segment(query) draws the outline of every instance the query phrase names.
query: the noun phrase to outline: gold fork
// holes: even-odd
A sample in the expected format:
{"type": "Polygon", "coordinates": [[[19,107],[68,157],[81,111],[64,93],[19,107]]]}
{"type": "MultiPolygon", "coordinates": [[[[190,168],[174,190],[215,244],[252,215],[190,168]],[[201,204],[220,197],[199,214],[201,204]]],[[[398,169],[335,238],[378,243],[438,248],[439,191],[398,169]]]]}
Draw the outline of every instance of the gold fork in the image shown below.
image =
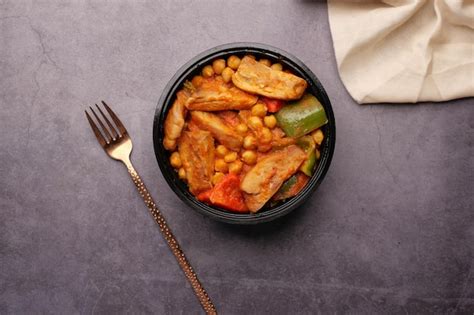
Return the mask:
{"type": "Polygon", "coordinates": [[[97,104],[95,104],[102,118],[102,120],[91,107],[89,107],[104,133],[102,134],[98,127],[86,110],[85,112],[88,120],[98,141],[108,155],[112,158],[124,163],[138,190],[154,219],[158,225],[161,231],[163,236],[192,287],[204,310],[208,314],[217,314],[216,309],[184,254],[164,218],[152,198],[140,177],[130,161],[130,156],[132,149],[132,142],[125,127],[115,114],[104,101],[101,102],[115,124],[115,128],[107,117],[97,104]]]}

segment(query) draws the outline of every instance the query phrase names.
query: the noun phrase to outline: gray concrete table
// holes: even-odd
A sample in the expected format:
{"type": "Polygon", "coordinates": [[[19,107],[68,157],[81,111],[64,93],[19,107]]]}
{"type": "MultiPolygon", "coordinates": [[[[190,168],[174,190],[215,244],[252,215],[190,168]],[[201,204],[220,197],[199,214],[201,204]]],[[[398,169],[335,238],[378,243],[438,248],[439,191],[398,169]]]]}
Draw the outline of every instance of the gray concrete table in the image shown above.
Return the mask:
{"type": "Polygon", "coordinates": [[[0,1],[0,314],[51,313],[61,314],[124,313],[193,314],[202,312],[198,303],[122,165],[109,159],[95,141],[83,113],[86,106],[103,99],[112,104],[132,134],[135,149],[132,159],[172,227],[221,314],[406,313],[473,313],[474,305],[473,246],[474,242],[473,181],[474,100],[466,99],[437,104],[359,106],[349,97],[338,76],[330,36],[325,2],[305,0],[268,1],[68,1],[52,1],[0,1]],[[198,53],[216,45],[238,41],[254,41],[273,45],[293,53],[309,66],[321,80],[333,103],[337,125],[337,144],[333,162],[323,184],[305,205],[281,221],[257,227],[230,226],[212,221],[187,208],[167,186],[157,166],[152,145],[152,120],[160,93],[177,68],[198,53]]]}

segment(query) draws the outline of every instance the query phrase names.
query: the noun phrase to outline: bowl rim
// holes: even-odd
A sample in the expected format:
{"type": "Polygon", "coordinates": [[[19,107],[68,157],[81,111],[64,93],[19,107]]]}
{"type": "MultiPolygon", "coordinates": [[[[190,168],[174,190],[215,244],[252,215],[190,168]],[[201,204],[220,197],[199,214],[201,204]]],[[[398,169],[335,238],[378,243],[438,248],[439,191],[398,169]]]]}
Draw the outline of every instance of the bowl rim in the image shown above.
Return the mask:
{"type": "Polygon", "coordinates": [[[254,224],[266,222],[282,217],[303,204],[322,182],[329,168],[334,153],[336,139],[335,118],[329,98],[324,88],[314,73],[301,61],[293,55],[281,49],[266,44],[250,42],[234,42],[210,48],[198,54],[187,62],[174,74],[165,87],[158,101],[153,120],[153,140],[155,156],[163,176],[170,187],[185,204],[200,213],[219,221],[234,224],[254,224]],[[264,55],[280,61],[295,70],[308,81],[308,88],[318,99],[324,107],[328,120],[326,125],[325,142],[317,168],[307,184],[298,195],[287,200],[275,207],[261,212],[241,214],[231,212],[207,205],[197,200],[189,191],[186,184],[180,180],[165,158],[169,154],[164,148],[162,142],[164,120],[176,93],[182,86],[183,82],[199,70],[203,65],[222,55],[239,54],[264,54],[264,55]]]}

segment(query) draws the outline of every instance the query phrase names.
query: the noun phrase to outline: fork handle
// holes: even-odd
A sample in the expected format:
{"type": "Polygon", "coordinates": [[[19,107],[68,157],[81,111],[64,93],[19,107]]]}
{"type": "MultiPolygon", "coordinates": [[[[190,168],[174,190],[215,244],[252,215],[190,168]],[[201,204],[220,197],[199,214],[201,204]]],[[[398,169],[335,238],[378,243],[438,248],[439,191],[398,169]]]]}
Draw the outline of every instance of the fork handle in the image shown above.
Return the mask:
{"type": "Polygon", "coordinates": [[[192,287],[204,310],[208,314],[218,314],[210,298],[200,282],[198,278],[173,234],[170,229],[163,216],[159,210],[139,175],[132,165],[130,161],[125,161],[128,171],[132,178],[139,192],[153,217],[155,221],[158,225],[161,231],[163,236],[192,287]]]}

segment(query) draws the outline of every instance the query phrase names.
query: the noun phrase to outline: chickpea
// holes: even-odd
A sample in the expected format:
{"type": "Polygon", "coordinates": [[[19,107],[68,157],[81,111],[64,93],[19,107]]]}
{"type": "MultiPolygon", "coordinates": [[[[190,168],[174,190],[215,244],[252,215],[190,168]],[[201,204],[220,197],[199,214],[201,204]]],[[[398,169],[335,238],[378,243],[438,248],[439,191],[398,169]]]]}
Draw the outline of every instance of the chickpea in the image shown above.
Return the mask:
{"type": "Polygon", "coordinates": [[[215,162],[215,170],[223,173],[227,173],[228,171],[228,166],[226,162],[222,159],[216,159],[215,162]]]}
{"type": "Polygon", "coordinates": [[[253,55],[249,54],[248,54],[246,55],[245,56],[250,58],[254,60],[257,58],[253,55]]]}
{"type": "Polygon", "coordinates": [[[218,157],[222,157],[222,158],[228,153],[228,149],[223,145],[218,145],[216,149],[216,154],[218,157]]]}
{"type": "Polygon", "coordinates": [[[243,166],[243,163],[239,160],[237,160],[229,164],[229,173],[235,174],[239,174],[242,170],[243,166]]]}
{"type": "Polygon", "coordinates": [[[212,66],[210,65],[205,65],[207,66],[203,67],[202,72],[202,76],[208,78],[213,76],[214,75],[214,71],[212,66]]]}
{"type": "Polygon", "coordinates": [[[263,124],[260,118],[255,116],[253,116],[248,119],[248,126],[253,129],[255,130],[259,129],[263,127],[263,124]]]}
{"type": "Polygon", "coordinates": [[[269,128],[264,127],[263,129],[262,127],[260,138],[260,142],[264,144],[268,144],[272,141],[272,137],[273,137],[272,133],[269,128]]]}
{"type": "Polygon", "coordinates": [[[242,159],[245,164],[252,165],[256,163],[257,159],[257,155],[255,151],[247,150],[245,150],[242,154],[242,159]]]}
{"type": "Polygon", "coordinates": [[[258,103],[257,104],[253,106],[251,110],[252,114],[252,115],[260,117],[264,117],[266,114],[267,109],[266,108],[264,104],[258,103]]]}
{"type": "Polygon", "coordinates": [[[260,63],[266,66],[270,67],[271,65],[271,63],[269,59],[260,59],[259,62],[260,63]]]}
{"type": "Polygon", "coordinates": [[[227,64],[231,69],[235,70],[239,67],[241,60],[240,58],[234,55],[231,55],[227,60],[227,64]]]}
{"type": "Polygon", "coordinates": [[[227,163],[234,162],[237,158],[237,153],[235,152],[231,152],[226,155],[225,154],[224,161],[227,163]]]}
{"type": "Polygon", "coordinates": [[[178,172],[178,175],[180,179],[186,179],[186,172],[184,168],[180,168],[178,172]]]}
{"type": "Polygon", "coordinates": [[[324,138],[324,135],[320,128],[316,130],[311,133],[311,134],[313,138],[317,145],[321,145],[322,142],[324,138]]]}
{"type": "Polygon", "coordinates": [[[217,172],[212,176],[211,181],[213,185],[215,185],[221,181],[225,176],[225,174],[221,172],[217,172]]]}
{"type": "Polygon", "coordinates": [[[226,61],[223,59],[217,59],[213,61],[212,65],[213,69],[216,74],[220,75],[226,67],[226,61]]]}
{"type": "Polygon", "coordinates": [[[163,144],[166,149],[169,150],[174,150],[176,147],[176,140],[170,139],[165,137],[164,141],[163,139],[163,144]]]}
{"type": "Polygon", "coordinates": [[[170,161],[171,165],[175,168],[180,168],[182,166],[182,162],[180,157],[179,152],[176,151],[172,153],[170,157],[170,161]]]}
{"type": "Polygon", "coordinates": [[[249,135],[245,137],[243,141],[243,147],[246,149],[255,149],[257,146],[257,140],[254,136],[250,135],[249,135]]]}
{"type": "Polygon", "coordinates": [[[221,74],[224,81],[226,83],[230,82],[232,80],[232,76],[234,72],[230,67],[226,67],[222,72],[222,74],[221,74]]]}
{"type": "Polygon", "coordinates": [[[283,67],[281,63],[276,63],[272,65],[271,64],[271,68],[274,70],[278,71],[282,71],[283,69],[283,67]]]}
{"type": "Polygon", "coordinates": [[[262,152],[261,153],[267,152],[272,149],[272,144],[270,143],[266,144],[262,144],[258,146],[258,152],[262,152]]]}
{"type": "Polygon", "coordinates": [[[247,125],[246,125],[242,123],[240,125],[239,123],[236,127],[237,132],[242,133],[240,134],[245,134],[248,130],[248,129],[247,125]]]}
{"type": "Polygon", "coordinates": [[[191,82],[194,87],[198,87],[202,85],[203,81],[204,80],[202,76],[198,75],[194,76],[191,82]]]}
{"type": "Polygon", "coordinates": [[[277,121],[274,115],[264,116],[264,123],[268,128],[272,129],[276,126],[277,122],[277,121]]]}

